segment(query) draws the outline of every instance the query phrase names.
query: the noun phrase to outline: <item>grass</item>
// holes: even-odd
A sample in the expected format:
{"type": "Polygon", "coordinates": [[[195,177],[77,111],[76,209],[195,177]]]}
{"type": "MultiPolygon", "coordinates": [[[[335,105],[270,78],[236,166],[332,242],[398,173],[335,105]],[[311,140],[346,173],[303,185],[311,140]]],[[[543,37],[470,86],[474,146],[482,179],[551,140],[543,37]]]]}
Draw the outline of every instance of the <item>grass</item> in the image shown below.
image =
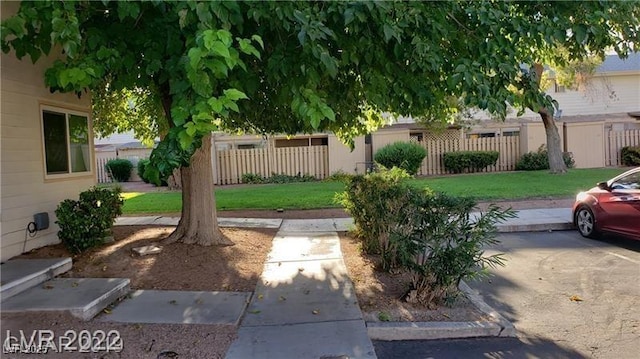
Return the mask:
{"type": "MultiPolygon", "coordinates": [[[[608,179],[625,171],[619,168],[605,168],[603,169],[574,169],[563,175],[552,175],[545,171],[488,173],[442,176],[412,179],[409,184],[421,188],[428,188],[458,196],[471,196],[481,201],[494,200],[511,200],[541,198],[567,198],[575,196],[579,191],[593,187],[597,182],[608,179]]],[[[215,188],[217,208],[221,210],[250,209],[306,209],[339,207],[334,201],[335,194],[344,191],[344,185],[340,182],[307,182],[301,183],[254,185],[215,188]]],[[[139,193],[123,193],[125,200],[123,214],[168,213],[181,212],[181,194],[177,192],[161,192],[139,193]]]]}

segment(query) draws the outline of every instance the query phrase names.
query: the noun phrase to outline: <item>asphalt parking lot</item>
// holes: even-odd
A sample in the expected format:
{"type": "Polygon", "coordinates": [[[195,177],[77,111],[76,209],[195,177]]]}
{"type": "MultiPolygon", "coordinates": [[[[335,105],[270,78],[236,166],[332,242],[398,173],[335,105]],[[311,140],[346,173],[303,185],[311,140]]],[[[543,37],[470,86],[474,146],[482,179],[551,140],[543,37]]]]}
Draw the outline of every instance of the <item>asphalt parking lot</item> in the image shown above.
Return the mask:
{"type": "Polygon", "coordinates": [[[611,236],[597,241],[583,238],[574,231],[557,232],[533,232],[502,234],[500,245],[487,250],[487,254],[504,253],[507,263],[505,267],[494,269],[490,278],[480,282],[469,282],[470,286],[479,291],[486,302],[512,322],[518,331],[518,339],[508,338],[406,342],[375,342],[378,358],[404,357],[409,358],[522,358],[638,358],[640,351],[640,259],[640,242],[611,236]]]}

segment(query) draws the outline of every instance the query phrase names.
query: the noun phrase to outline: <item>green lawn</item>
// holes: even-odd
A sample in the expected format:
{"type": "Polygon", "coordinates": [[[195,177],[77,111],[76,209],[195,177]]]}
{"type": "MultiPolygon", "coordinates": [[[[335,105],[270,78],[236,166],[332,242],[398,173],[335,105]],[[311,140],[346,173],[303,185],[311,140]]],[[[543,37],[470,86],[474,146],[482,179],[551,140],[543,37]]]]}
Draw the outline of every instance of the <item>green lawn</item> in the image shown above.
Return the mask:
{"type": "MultiPolygon", "coordinates": [[[[598,182],[613,177],[625,170],[617,168],[608,168],[604,169],[575,169],[564,175],[552,175],[545,171],[491,173],[456,175],[412,179],[410,184],[417,187],[426,187],[453,195],[470,196],[480,200],[499,200],[555,197],[560,198],[574,197],[579,191],[592,187],[598,182]]],[[[336,193],[343,191],[344,185],[339,182],[309,182],[303,183],[235,186],[233,187],[216,187],[215,191],[218,210],[249,209],[305,209],[337,207],[333,200],[336,193]]],[[[124,193],[125,201],[123,210],[124,214],[164,213],[181,212],[181,196],[179,192],[153,192],[149,193],[124,193]]]]}

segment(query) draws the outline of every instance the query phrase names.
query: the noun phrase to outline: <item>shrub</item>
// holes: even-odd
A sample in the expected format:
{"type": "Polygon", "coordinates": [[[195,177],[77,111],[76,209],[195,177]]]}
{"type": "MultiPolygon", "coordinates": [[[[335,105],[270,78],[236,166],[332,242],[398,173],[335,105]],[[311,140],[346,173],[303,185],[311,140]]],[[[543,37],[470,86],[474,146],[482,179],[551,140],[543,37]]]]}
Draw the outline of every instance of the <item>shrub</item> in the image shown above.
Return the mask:
{"type": "Polygon", "coordinates": [[[264,183],[274,183],[278,184],[282,183],[305,182],[312,182],[318,180],[312,176],[307,174],[303,175],[300,174],[292,176],[293,175],[278,174],[272,173],[272,176],[267,179],[264,183]]]}
{"type": "Polygon", "coordinates": [[[413,201],[390,235],[391,245],[397,253],[396,257],[400,267],[411,274],[411,283],[404,300],[409,302],[421,304],[431,308],[455,299],[459,292],[458,288],[460,281],[466,278],[472,279],[488,274],[488,268],[504,264],[504,258],[499,254],[484,256],[484,247],[499,243],[495,237],[497,223],[516,215],[511,209],[503,210],[493,206],[476,218],[470,215],[476,204],[473,199],[452,197],[443,194],[423,193],[413,197],[413,201]]]}
{"type": "Polygon", "coordinates": [[[353,175],[345,172],[341,170],[338,170],[330,175],[330,176],[324,179],[324,181],[329,182],[339,182],[348,183],[353,175]]]}
{"type": "Polygon", "coordinates": [[[455,173],[461,173],[465,171],[472,172],[480,171],[491,165],[495,165],[499,157],[499,152],[495,151],[459,151],[455,152],[450,152],[442,154],[443,164],[447,171],[455,173]]]}
{"type": "Polygon", "coordinates": [[[622,165],[627,166],[636,166],[640,165],[640,146],[626,146],[621,149],[621,159],[622,165]]]}
{"type": "MultiPolygon", "coordinates": [[[[545,145],[541,145],[536,152],[530,152],[523,155],[521,157],[516,164],[515,170],[533,171],[536,170],[542,170],[549,169],[548,152],[545,145]]],[[[571,154],[567,152],[563,152],[563,159],[567,168],[573,168],[575,164],[571,154]]]]}
{"type": "Polygon", "coordinates": [[[249,184],[259,184],[264,182],[264,180],[260,175],[252,173],[247,173],[243,174],[241,179],[242,183],[249,184]]]}
{"type": "Polygon", "coordinates": [[[124,159],[112,159],[105,164],[105,168],[107,172],[111,175],[113,179],[119,182],[125,182],[129,180],[133,166],[130,160],[124,159]]]}
{"type": "Polygon", "coordinates": [[[80,253],[88,249],[103,243],[104,238],[112,227],[116,217],[122,214],[123,201],[120,196],[120,188],[100,188],[95,187],[80,193],[78,201],[68,199],[61,202],[55,211],[57,218],[56,222],[60,228],[58,235],[64,245],[73,253],[80,253]]]}
{"type": "Polygon", "coordinates": [[[316,181],[316,178],[308,174],[302,175],[300,173],[297,175],[289,175],[272,173],[272,177],[264,178],[258,174],[250,173],[246,173],[242,175],[242,183],[249,184],[254,184],[269,183],[278,184],[300,182],[309,182],[316,181]]]}
{"type": "MultiPolygon", "coordinates": [[[[337,196],[337,201],[341,203],[354,219],[355,225],[355,235],[361,239],[364,252],[372,254],[382,254],[384,260],[393,256],[385,255],[389,249],[389,230],[393,222],[392,218],[402,211],[407,202],[406,198],[409,188],[402,180],[410,177],[405,170],[396,167],[390,170],[384,169],[364,175],[357,175],[352,177],[347,184],[345,191],[337,196]]],[[[394,263],[383,263],[383,267],[388,268],[392,267],[394,263]]]]}
{"type": "Polygon", "coordinates": [[[397,167],[403,169],[411,175],[417,174],[422,162],[427,154],[426,150],[418,144],[407,142],[396,142],[380,148],[375,154],[374,161],[387,168],[397,167]]]}
{"type": "Polygon", "coordinates": [[[149,178],[145,175],[145,171],[150,162],[150,160],[146,159],[140,159],[137,164],[137,172],[139,177],[146,183],[150,183],[150,182],[149,178]]]}
{"type": "Polygon", "coordinates": [[[458,198],[410,187],[403,180],[409,176],[399,169],[384,170],[380,172],[352,178],[345,192],[339,195],[338,199],[354,219],[356,230],[355,235],[360,239],[366,252],[380,254],[381,269],[410,274],[411,282],[407,289],[405,300],[432,307],[457,296],[459,280],[485,275],[488,266],[503,265],[503,259],[500,255],[484,256],[483,246],[495,244],[495,224],[516,214],[511,210],[501,210],[493,205],[478,217],[470,215],[476,203],[470,198],[458,198]]]}

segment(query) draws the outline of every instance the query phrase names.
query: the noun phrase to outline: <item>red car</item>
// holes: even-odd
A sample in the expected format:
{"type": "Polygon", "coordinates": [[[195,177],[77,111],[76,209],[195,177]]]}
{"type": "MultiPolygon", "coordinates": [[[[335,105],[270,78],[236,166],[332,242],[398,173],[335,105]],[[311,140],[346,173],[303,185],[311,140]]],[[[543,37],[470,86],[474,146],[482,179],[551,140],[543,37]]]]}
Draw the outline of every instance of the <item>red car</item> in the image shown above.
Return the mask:
{"type": "Polygon", "coordinates": [[[573,207],[573,221],[579,232],[583,237],[596,238],[603,232],[613,233],[634,239],[640,240],[640,167],[636,167],[608,181],[598,183],[597,186],[585,192],[580,192],[573,207]]]}

